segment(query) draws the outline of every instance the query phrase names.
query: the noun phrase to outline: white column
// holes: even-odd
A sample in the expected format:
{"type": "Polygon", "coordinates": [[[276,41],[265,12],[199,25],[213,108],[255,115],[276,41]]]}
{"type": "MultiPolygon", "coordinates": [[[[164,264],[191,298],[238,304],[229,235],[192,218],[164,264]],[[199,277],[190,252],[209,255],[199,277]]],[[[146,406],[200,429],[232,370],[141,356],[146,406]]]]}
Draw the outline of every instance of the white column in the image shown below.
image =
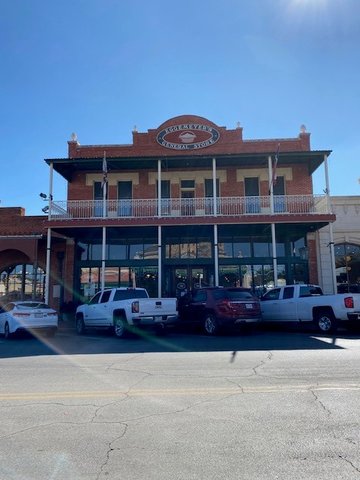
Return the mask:
{"type": "MultiPolygon", "coordinates": [[[[51,258],[51,228],[47,228],[47,236],[46,259],[46,266],[45,289],[45,303],[49,304],[50,296],[50,280],[51,258]]],[[[50,163],[49,182],[48,207],[48,220],[51,220],[51,212],[53,196],[53,162],[50,163]]]]}
{"type": "Polygon", "coordinates": [[[48,200],[49,204],[48,205],[49,209],[48,214],[48,218],[50,221],[51,217],[52,204],[53,196],[53,162],[51,162],[50,165],[49,184],[49,191],[48,200]]]}
{"type": "Polygon", "coordinates": [[[102,252],[101,271],[101,290],[104,290],[105,286],[105,271],[106,251],[106,229],[105,225],[102,229],[102,252]]]}
{"type": "MultiPolygon", "coordinates": [[[[272,247],[273,266],[274,280],[274,286],[276,287],[278,284],[277,261],[276,241],[275,224],[272,222],[271,225],[272,247]]],[[[272,159],[270,154],[268,157],[269,186],[270,198],[270,209],[271,215],[274,215],[274,206],[273,187],[273,183],[272,159]]]]}
{"type": "Polygon", "coordinates": [[[217,197],[218,193],[216,190],[217,183],[216,182],[216,160],[214,157],[212,160],[212,167],[213,193],[213,212],[214,216],[217,216],[217,197]]]}
{"type": "Polygon", "coordinates": [[[162,251],[161,247],[162,241],[162,228],[159,224],[158,229],[158,297],[162,297],[162,257],[161,253],[162,251]]]}
{"type": "MultiPolygon", "coordinates": [[[[335,258],[334,242],[333,231],[333,223],[329,221],[329,237],[330,257],[332,277],[332,281],[333,293],[337,293],[336,267],[335,258]]],[[[326,193],[328,212],[333,214],[331,205],[330,190],[329,176],[328,167],[328,157],[325,153],[324,157],[325,177],[326,187],[325,191],[326,193]]]]}
{"type": "Polygon", "coordinates": [[[219,270],[218,251],[218,227],[215,223],[214,228],[214,276],[215,276],[214,280],[215,286],[219,286],[219,270]]]}
{"type": "Polygon", "coordinates": [[[161,201],[162,197],[161,186],[161,161],[159,158],[158,163],[158,180],[157,178],[158,184],[158,216],[161,217],[161,201]]]}
{"type": "Polygon", "coordinates": [[[47,228],[47,238],[46,259],[46,267],[45,288],[45,303],[48,304],[49,302],[50,276],[50,270],[51,266],[50,262],[51,256],[50,258],[51,252],[51,228],[47,228]]]}

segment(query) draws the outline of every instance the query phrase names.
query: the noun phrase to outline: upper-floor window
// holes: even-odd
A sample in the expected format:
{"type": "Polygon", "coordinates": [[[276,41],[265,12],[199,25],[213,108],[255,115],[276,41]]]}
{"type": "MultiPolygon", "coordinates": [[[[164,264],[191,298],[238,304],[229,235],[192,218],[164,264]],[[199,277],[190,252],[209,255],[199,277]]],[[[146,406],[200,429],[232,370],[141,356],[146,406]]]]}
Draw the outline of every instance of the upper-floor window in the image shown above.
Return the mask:
{"type": "Polygon", "coordinates": [[[118,216],[132,216],[132,181],[118,181],[118,216]]]}

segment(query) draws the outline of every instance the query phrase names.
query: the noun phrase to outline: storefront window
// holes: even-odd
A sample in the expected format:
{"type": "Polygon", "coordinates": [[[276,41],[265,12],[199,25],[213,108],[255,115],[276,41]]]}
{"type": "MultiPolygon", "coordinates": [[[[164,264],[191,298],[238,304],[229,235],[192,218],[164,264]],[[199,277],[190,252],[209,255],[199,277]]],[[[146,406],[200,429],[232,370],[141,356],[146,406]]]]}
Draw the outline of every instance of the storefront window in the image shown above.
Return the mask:
{"type": "Polygon", "coordinates": [[[198,239],[197,248],[197,258],[212,258],[212,247],[211,242],[204,239],[198,239]]]}
{"type": "Polygon", "coordinates": [[[233,256],[236,258],[251,257],[251,244],[250,242],[236,241],[236,238],[233,244],[233,256]]]}
{"type": "Polygon", "coordinates": [[[219,258],[232,258],[233,256],[233,246],[232,242],[222,242],[218,244],[219,258]]]}
{"type": "Polygon", "coordinates": [[[122,260],[126,259],[126,245],[122,245],[110,244],[109,247],[109,260],[122,260]]]}
{"type": "Polygon", "coordinates": [[[20,265],[11,266],[0,273],[0,295],[7,295],[11,300],[36,298],[37,299],[44,299],[45,272],[40,268],[36,268],[31,264],[18,264],[20,265]]]}

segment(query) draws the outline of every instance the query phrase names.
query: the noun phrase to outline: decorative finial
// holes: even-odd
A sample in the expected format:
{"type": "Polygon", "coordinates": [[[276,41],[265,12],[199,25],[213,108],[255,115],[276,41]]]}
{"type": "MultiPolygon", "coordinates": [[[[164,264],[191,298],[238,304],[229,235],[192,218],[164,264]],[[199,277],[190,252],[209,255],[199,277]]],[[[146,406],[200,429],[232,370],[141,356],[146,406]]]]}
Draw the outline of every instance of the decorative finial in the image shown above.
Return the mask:
{"type": "Polygon", "coordinates": [[[300,127],[300,133],[306,133],[306,127],[303,123],[300,127]]]}
{"type": "Polygon", "coordinates": [[[137,132],[137,127],[138,126],[134,125],[133,130],[133,132],[137,132]]]}
{"type": "Polygon", "coordinates": [[[73,142],[77,142],[78,138],[76,133],[73,132],[71,135],[71,141],[73,142]]]}
{"type": "Polygon", "coordinates": [[[236,123],[236,129],[240,129],[241,127],[241,125],[239,121],[236,123]]]}

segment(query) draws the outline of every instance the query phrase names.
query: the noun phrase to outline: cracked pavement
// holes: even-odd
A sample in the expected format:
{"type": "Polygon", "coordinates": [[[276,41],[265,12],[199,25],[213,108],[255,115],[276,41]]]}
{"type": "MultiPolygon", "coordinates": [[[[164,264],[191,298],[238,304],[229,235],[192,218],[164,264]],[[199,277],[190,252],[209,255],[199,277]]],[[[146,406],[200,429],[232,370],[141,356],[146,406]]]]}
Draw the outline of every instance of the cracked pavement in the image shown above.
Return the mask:
{"type": "MultiPolygon", "coordinates": [[[[6,344],[9,354],[3,353],[0,364],[0,480],[50,480],[227,479],[287,479],[291,476],[301,479],[360,479],[359,431],[360,415],[360,379],[358,373],[360,354],[360,338],[338,338],[332,348],[327,348],[328,340],[295,333],[288,334],[276,332],[261,335],[254,350],[235,349],[236,343],[245,345],[246,337],[209,338],[201,336],[170,335],[166,342],[183,342],[173,352],[156,350],[150,344],[147,352],[145,341],[123,341],[110,337],[74,337],[70,334],[58,337],[56,347],[63,354],[53,355],[41,354],[36,339],[19,339],[6,344]],[[66,353],[67,346],[72,348],[77,341],[80,354],[66,353]],[[291,342],[303,343],[303,349],[291,350],[291,342]],[[32,347],[34,354],[23,356],[21,352],[32,347]],[[280,338],[285,348],[269,348],[278,344],[280,338]],[[87,344],[91,345],[91,354],[86,354],[87,344]],[[120,351],[131,347],[134,351],[120,351]]],[[[248,342],[255,342],[254,336],[248,336],[248,342]]]]}

